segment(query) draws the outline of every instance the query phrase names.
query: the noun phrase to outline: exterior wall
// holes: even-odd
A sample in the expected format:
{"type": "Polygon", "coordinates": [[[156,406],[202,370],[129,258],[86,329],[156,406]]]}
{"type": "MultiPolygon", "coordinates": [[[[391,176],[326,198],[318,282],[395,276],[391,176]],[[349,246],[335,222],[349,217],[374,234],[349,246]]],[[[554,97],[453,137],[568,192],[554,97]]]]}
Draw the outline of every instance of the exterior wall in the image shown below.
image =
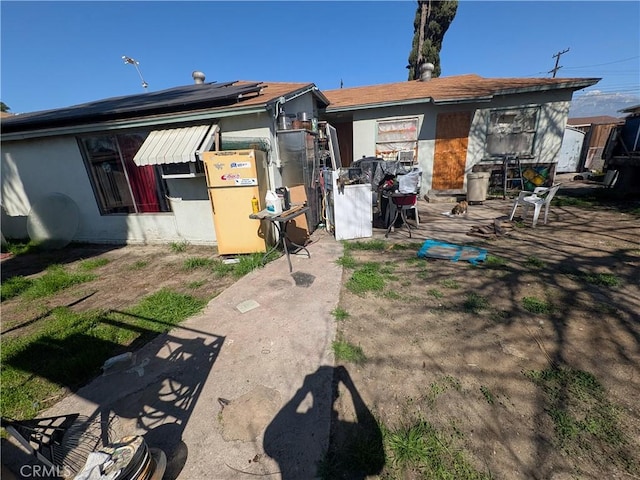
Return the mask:
{"type": "MultiPolygon", "coordinates": [[[[26,223],[32,205],[45,195],[56,192],[63,193],[74,200],[80,211],[80,227],[73,241],[93,243],[167,243],[177,241],[187,241],[194,244],[216,244],[216,238],[212,211],[208,195],[205,177],[166,179],[172,212],[148,214],[101,215],[76,138],[72,135],[3,142],[0,170],[2,213],[2,234],[8,238],[28,238],[26,223]]],[[[223,144],[225,139],[261,138],[270,144],[269,165],[269,188],[282,185],[278,161],[275,116],[278,112],[266,111],[262,113],[223,117],[218,121],[223,144]]],[[[314,112],[314,98],[310,92],[285,103],[287,112],[295,113],[301,111],[314,112]]],[[[157,125],[151,128],[173,128],[169,126],[157,125]]]]}
{"type": "Polygon", "coordinates": [[[464,111],[474,112],[470,130],[466,164],[466,171],[471,172],[474,166],[482,162],[488,165],[495,163],[486,155],[485,148],[490,111],[497,108],[511,108],[540,106],[536,137],[534,144],[533,163],[556,163],[562,141],[572,94],[568,91],[551,91],[526,94],[508,95],[497,97],[490,102],[463,103],[446,105],[423,104],[387,107],[353,111],[353,157],[355,161],[362,156],[375,156],[376,123],[379,120],[406,117],[419,117],[418,162],[423,171],[421,191],[425,192],[431,189],[432,182],[437,114],[464,111]]]}

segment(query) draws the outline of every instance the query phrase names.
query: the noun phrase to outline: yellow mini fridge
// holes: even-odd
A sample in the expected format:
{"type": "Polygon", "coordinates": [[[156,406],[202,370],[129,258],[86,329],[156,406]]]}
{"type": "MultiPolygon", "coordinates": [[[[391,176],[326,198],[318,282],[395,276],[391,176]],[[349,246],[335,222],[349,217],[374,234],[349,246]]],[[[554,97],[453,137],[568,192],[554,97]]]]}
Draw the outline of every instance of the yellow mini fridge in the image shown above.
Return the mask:
{"type": "Polygon", "coordinates": [[[253,197],[259,200],[260,209],[264,208],[263,204],[267,188],[267,168],[266,153],[259,150],[237,150],[229,151],[204,152],[201,154],[204,165],[210,201],[212,206],[219,255],[242,254],[266,251],[266,242],[268,227],[268,222],[248,218],[253,213],[252,202],[253,197]]]}

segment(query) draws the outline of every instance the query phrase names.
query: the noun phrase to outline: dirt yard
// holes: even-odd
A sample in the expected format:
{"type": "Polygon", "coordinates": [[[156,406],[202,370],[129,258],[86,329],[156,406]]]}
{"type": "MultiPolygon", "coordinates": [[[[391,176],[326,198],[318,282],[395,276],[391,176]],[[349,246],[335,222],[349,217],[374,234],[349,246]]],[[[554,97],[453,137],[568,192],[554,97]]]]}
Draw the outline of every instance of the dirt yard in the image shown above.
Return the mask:
{"type": "MultiPolygon", "coordinates": [[[[349,316],[338,323],[344,340],[361,347],[368,360],[359,366],[344,362],[369,409],[388,429],[402,429],[420,420],[428,421],[465,454],[478,470],[498,479],[565,479],[640,478],[640,221],[637,214],[620,213],[619,209],[588,209],[569,206],[553,208],[550,224],[532,230],[530,223],[511,229],[510,234],[489,240],[477,239],[472,243],[488,250],[488,260],[474,267],[470,262],[416,258],[419,242],[408,249],[351,250],[356,267],[344,269],[343,286],[368,262],[376,264],[385,284],[381,291],[356,294],[343,287],[340,306],[349,316]]],[[[387,458],[381,478],[430,478],[422,467],[393,468],[393,458],[387,458]]],[[[342,397],[340,418],[354,417],[349,396],[342,397]]],[[[428,213],[420,232],[428,235],[428,213]]]]}
{"type": "Polygon", "coordinates": [[[82,271],[82,263],[96,261],[105,263],[88,272],[97,275],[95,280],[70,287],[52,296],[32,301],[16,298],[2,302],[2,326],[3,338],[13,335],[24,335],[29,329],[37,327],[37,320],[44,317],[51,310],[57,307],[68,306],[77,312],[96,309],[107,310],[123,310],[137,303],[144,297],[164,288],[202,298],[213,298],[236,280],[232,275],[214,275],[209,268],[185,268],[185,261],[191,258],[217,258],[215,247],[189,245],[177,253],[168,245],[131,246],[70,246],[63,249],[5,258],[2,262],[2,281],[18,275],[33,278],[39,276],[51,265],[62,265],[66,270],[74,272],[82,271]]]}
{"type": "MultiPolygon", "coordinates": [[[[430,422],[459,448],[480,472],[489,472],[496,479],[640,478],[640,221],[637,213],[621,213],[617,208],[587,208],[554,206],[550,224],[533,229],[527,224],[513,227],[508,235],[493,239],[466,238],[489,252],[488,260],[476,267],[465,261],[415,258],[421,243],[438,225],[423,213],[421,229],[412,240],[395,233],[383,250],[349,250],[357,266],[344,269],[340,308],[349,314],[338,326],[342,339],[361,347],[368,360],[361,365],[344,363],[367,406],[386,428],[395,429],[421,419],[430,422]],[[347,287],[352,276],[366,262],[379,264],[384,286],[381,291],[353,294],[347,287]]],[[[192,257],[214,257],[214,248],[189,246],[184,252],[175,252],[167,246],[81,247],[2,260],[2,278],[40,275],[48,265],[59,264],[76,271],[84,260],[108,259],[93,271],[98,279],[68,289],[43,301],[31,302],[13,299],[2,303],[2,338],[27,332],[51,309],[63,305],[76,309],[124,309],[163,287],[210,299],[235,281],[233,276],[214,276],[209,269],[184,269],[185,260],[192,257]]],[[[426,478],[419,467],[399,469],[388,456],[380,478],[426,478]]],[[[339,398],[341,419],[352,416],[347,396],[339,398]]]]}

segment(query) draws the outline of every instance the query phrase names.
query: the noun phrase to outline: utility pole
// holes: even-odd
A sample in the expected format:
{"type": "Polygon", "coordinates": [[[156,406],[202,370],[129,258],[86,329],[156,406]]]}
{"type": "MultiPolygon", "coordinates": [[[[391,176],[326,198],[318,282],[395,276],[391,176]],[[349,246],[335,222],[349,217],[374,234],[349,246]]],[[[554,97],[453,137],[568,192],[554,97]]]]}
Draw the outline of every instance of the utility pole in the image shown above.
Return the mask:
{"type": "Polygon", "coordinates": [[[562,54],[566,53],[571,49],[569,48],[566,49],[553,55],[552,58],[556,58],[555,67],[547,73],[552,73],[552,78],[556,78],[556,72],[563,66],[558,66],[559,62],[559,59],[562,54]]]}

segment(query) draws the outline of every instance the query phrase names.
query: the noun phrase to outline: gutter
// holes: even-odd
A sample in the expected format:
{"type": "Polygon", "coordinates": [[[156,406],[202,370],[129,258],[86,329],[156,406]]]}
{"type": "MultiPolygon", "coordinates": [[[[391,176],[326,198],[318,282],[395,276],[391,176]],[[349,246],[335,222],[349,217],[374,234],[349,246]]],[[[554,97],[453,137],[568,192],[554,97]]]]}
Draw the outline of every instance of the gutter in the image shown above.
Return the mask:
{"type": "Polygon", "coordinates": [[[391,101],[359,105],[355,105],[340,107],[334,107],[328,106],[325,110],[326,114],[345,112],[349,112],[357,110],[361,110],[410,105],[415,105],[429,103],[436,105],[441,104],[455,104],[481,102],[489,102],[494,96],[482,96],[484,97],[462,98],[435,100],[431,97],[427,97],[400,101],[391,101]]]}
{"type": "Polygon", "coordinates": [[[265,113],[265,105],[240,108],[237,107],[232,110],[223,111],[209,111],[197,113],[192,112],[180,114],[167,114],[163,116],[111,121],[103,123],[98,122],[89,124],[44,129],[2,134],[2,142],[9,141],[13,141],[64,135],[71,135],[82,134],[100,131],[110,131],[153,126],[160,126],[191,122],[206,121],[235,116],[261,113],[265,113]]]}

